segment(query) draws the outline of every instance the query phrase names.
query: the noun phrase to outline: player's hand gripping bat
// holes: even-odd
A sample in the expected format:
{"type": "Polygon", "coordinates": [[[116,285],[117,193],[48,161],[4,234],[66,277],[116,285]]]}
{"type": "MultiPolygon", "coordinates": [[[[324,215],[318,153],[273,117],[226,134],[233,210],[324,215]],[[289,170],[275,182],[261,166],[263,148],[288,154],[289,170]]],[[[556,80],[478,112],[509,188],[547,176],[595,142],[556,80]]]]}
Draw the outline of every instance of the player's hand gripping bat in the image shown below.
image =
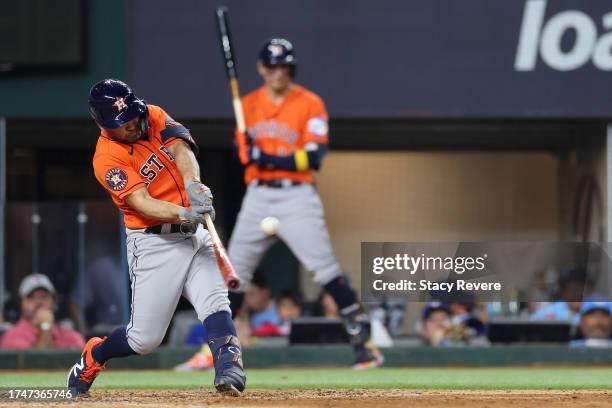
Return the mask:
{"type": "Polygon", "coordinates": [[[240,285],[240,281],[230,261],[226,250],[220,239],[210,215],[207,212],[204,217],[205,222],[213,243],[213,247],[219,268],[222,276],[227,286],[230,290],[234,290],[238,289],[240,285]]]}

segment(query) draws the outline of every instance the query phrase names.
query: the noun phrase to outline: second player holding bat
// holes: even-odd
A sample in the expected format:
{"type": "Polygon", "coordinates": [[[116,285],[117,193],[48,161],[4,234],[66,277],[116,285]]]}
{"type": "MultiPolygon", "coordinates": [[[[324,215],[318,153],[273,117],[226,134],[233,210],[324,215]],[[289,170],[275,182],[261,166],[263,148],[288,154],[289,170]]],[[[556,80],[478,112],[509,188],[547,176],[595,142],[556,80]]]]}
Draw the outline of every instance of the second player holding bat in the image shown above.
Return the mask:
{"type": "MultiPolygon", "coordinates": [[[[294,82],[297,62],[291,42],[283,38],[273,38],[266,41],[259,53],[256,68],[263,81],[263,86],[247,95],[240,101],[234,55],[226,9],[220,7],[216,14],[226,72],[229,80],[237,126],[236,139],[240,161],[245,167],[245,183],[249,185],[228,246],[229,253],[241,282],[249,283],[259,261],[273,241],[260,227],[261,220],[271,216],[279,220],[274,236],[286,242],[305,268],[314,273],[314,278],[332,297],[337,305],[355,350],[354,368],[371,368],[383,364],[383,356],[370,339],[367,315],[359,303],[347,277],[335,258],[323,217],[323,210],[314,185],[314,172],[319,170],[328,145],[328,117],[322,98],[294,82]]],[[[243,287],[230,296],[233,312],[239,311],[244,296],[243,287]]]]}

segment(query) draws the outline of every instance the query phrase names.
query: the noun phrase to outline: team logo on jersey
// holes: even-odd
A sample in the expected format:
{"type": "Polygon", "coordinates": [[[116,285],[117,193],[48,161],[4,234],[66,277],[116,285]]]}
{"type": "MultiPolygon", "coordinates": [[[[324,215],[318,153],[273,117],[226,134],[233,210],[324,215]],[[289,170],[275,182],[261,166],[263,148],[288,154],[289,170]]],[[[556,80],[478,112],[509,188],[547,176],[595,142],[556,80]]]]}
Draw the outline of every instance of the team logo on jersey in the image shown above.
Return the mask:
{"type": "Polygon", "coordinates": [[[128,181],[128,177],[125,171],[120,168],[112,168],[106,173],[105,180],[108,186],[114,191],[119,191],[126,187],[128,181]]]}
{"type": "Polygon", "coordinates": [[[315,117],[308,120],[307,126],[308,132],[316,136],[323,136],[327,135],[328,131],[328,126],[327,121],[320,117],[315,117]]]}
{"type": "Polygon", "coordinates": [[[258,122],[252,127],[248,129],[249,135],[255,140],[262,138],[274,138],[282,140],[290,144],[295,144],[299,136],[298,132],[294,130],[287,125],[273,120],[265,120],[258,122]]]}
{"type": "Polygon", "coordinates": [[[118,111],[122,111],[124,109],[128,108],[127,104],[125,102],[125,98],[120,97],[116,97],[116,102],[112,105],[116,107],[118,111]]]}

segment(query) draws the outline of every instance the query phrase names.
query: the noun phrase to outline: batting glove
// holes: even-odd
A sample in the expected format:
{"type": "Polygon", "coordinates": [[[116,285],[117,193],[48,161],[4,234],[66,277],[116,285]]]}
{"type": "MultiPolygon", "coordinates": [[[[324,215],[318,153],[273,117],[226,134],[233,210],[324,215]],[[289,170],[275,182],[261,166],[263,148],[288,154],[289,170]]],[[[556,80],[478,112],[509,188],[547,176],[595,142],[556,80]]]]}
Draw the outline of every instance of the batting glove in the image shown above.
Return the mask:
{"type": "Polygon", "coordinates": [[[214,222],[215,216],[215,211],[211,204],[210,206],[194,206],[190,208],[183,207],[180,211],[179,217],[183,220],[195,223],[203,223],[204,219],[204,214],[208,213],[214,222]]]}
{"type": "Polygon", "coordinates": [[[190,183],[187,187],[188,198],[190,202],[193,206],[212,206],[213,196],[210,188],[198,181],[190,183]]]}
{"type": "Polygon", "coordinates": [[[189,200],[193,208],[197,208],[197,212],[201,214],[209,213],[212,220],[214,221],[216,214],[213,205],[213,196],[210,188],[199,182],[191,182],[187,187],[187,192],[189,200]]]}

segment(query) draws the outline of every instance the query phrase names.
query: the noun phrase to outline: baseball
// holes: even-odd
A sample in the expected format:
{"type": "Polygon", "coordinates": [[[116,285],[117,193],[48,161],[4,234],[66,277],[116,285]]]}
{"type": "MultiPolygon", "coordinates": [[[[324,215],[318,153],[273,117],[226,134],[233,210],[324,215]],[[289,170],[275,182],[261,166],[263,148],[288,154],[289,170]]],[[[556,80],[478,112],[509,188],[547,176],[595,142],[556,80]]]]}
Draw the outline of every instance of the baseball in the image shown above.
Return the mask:
{"type": "Polygon", "coordinates": [[[279,220],[275,217],[270,216],[265,218],[260,222],[260,227],[262,231],[268,235],[275,235],[278,231],[280,224],[279,220]]]}

